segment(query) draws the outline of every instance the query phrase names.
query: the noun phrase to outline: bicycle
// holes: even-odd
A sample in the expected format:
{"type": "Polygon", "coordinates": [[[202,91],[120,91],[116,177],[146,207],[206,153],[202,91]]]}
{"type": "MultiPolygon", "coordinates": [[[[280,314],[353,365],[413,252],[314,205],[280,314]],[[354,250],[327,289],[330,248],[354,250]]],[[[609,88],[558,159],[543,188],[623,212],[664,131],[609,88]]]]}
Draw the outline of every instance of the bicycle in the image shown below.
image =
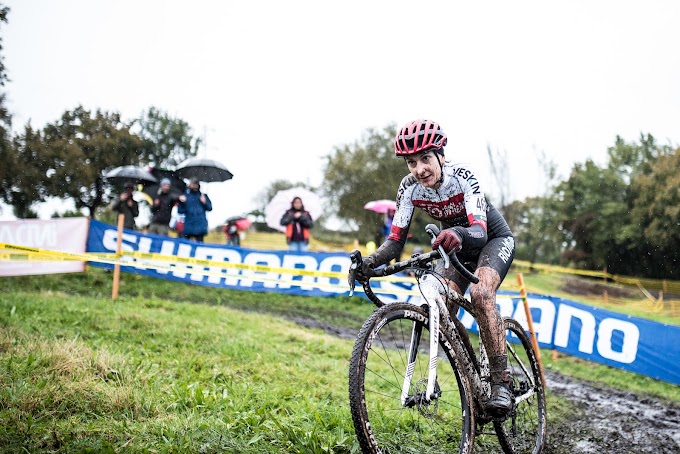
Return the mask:
{"type": "MultiPolygon", "coordinates": [[[[469,301],[452,291],[435,271],[433,261],[441,258],[447,268],[450,263],[472,283],[477,283],[479,279],[461,264],[454,253],[449,257],[441,247],[435,251],[414,255],[410,258],[372,271],[363,285],[364,293],[378,307],[362,326],[354,344],[349,366],[349,392],[351,413],[358,441],[363,452],[472,452],[476,435],[494,433],[484,431],[485,426],[491,423],[503,451],[508,453],[541,452],[546,441],[547,419],[544,386],[537,359],[529,338],[520,324],[512,318],[504,318],[509,366],[512,376],[510,387],[514,402],[511,411],[503,418],[495,418],[485,412],[484,403],[490,398],[489,364],[483,347],[479,341],[479,354],[464,343],[465,330],[459,331],[450,318],[447,302],[458,304],[474,317],[476,312],[469,301]],[[402,302],[385,304],[372,292],[370,278],[395,274],[407,269],[414,273],[422,297],[420,304],[402,302]]],[[[351,252],[350,296],[354,294],[356,271],[362,260],[360,251],[351,252]]],[[[440,230],[430,223],[425,229],[433,240],[440,230]]]]}

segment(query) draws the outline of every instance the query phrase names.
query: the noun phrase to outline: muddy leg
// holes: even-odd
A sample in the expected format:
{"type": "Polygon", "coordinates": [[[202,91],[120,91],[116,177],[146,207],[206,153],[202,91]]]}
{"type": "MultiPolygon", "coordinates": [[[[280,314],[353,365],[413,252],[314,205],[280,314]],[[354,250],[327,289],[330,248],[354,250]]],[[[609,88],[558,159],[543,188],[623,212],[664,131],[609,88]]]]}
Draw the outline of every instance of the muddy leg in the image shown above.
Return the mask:
{"type": "Polygon", "coordinates": [[[499,380],[501,372],[505,369],[506,365],[501,359],[506,359],[506,345],[504,327],[504,323],[496,304],[496,292],[500,284],[500,278],[497,272],[489,267],[479,267],[476,273],[479,278],[479,283],[470,286],[470,292],[472,303],[475,309],[481,340],[487,352],[490,362],[491,375],[492,382],[499,380]]]}

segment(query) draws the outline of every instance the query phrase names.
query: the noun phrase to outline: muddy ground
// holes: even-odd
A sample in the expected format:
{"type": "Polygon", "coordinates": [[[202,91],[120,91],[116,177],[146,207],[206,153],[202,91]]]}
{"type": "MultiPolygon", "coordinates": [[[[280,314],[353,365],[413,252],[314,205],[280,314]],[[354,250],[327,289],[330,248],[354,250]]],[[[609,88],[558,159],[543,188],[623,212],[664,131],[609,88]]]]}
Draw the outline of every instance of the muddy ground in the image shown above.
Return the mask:
{"type": "Polygon", "coordinates": [[[632,393],[598,386],[554,373],[546,372],[547,386],[556,394],[571,401],[576,409],[573,417],[557,426],[549,424],[548,453],[680,453],[680,406],[647,397],[638,396],[632,393]]]}
{"type": "MultiPolygon", "coordinates": [[[[583,453],[680,453],[680,405],[666,402],[646,396],[639,396],[632,393],[603,387],[552,372],[546,371],[547,386],[557,395],[570,401],[576,410],[571,418],[558,424],[548,422],[548,444],[544,452],[552,454],[583,453]]],[[[310,319],[294,318],[293,321],[308,328],[323,329],[326,333],[345,339],[355,339],[357,331],[336,327],[310,319]]]]}

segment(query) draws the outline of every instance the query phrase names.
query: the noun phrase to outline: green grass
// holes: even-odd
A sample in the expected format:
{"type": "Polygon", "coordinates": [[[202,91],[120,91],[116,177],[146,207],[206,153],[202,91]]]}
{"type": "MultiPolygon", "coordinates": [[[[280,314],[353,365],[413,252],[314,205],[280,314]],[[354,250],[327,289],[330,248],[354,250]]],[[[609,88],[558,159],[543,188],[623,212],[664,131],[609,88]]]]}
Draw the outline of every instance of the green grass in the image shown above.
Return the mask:
{"type": "MultiPolygon", "coordinates": [[[[0,452],[354,452],[358,451],[348,406],[347,371],[353,342],[303,328],[285,318],[298,316],[356,331],[374,308],[362,298],[320,298],[216,289],[127,274],[122,274],[121,297],[114,302],[110,299],[112,274],[91,267],[85,274],[0,278],[0,452]]],[[[676,386],[565,356],[553,361],[549,350],[541,352],[547,369],[679,402],[680,389],[676,386]]],[[[549,413],[552,419],[569,413],[569,404],[549,393],[549,413]]]]}
{"type": "Polygon", "coordinates": [[[246,313],[223,307],[125,296],[115,303],[103,298],[80,297],[18,293],[5,298],[0,305],[0,419],[0,445],[5,452],[55,450],[64,452],[150,449],[167,452],[319,452],[323,449],[351,451],[355,440],[346,402],[346,373],[350,344],[272,316],[246,313]]]}

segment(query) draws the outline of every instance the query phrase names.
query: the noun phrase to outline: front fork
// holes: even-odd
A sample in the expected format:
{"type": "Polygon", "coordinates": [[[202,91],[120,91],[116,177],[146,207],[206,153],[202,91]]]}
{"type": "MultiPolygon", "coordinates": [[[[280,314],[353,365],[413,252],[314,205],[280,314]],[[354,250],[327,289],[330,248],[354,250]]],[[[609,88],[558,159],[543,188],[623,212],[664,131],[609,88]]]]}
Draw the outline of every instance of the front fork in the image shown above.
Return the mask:
{"type": "MultiPolygon", "coordinates": [[[[441,300],[439,289],[440,283],[431,276],[426,274],[421,279],[420,287],[423,296],[421,305],[428,306],[430,339],[428,378],[424,399],[428,402],[439,397],[436,387],[436,372],[438,357],[440,322],[440,310],[447,314],[447,310],[441,300]],[[438,302],[434,308],[429,301],[438,302]]],[[[411,338],[408,361],[406,368],[401,396],[401,401],[402,405],[406,405],[409,395],[409,391],[411,387],[418,347],[422,332],[422,326],[414,321],[411,338]]]]}

